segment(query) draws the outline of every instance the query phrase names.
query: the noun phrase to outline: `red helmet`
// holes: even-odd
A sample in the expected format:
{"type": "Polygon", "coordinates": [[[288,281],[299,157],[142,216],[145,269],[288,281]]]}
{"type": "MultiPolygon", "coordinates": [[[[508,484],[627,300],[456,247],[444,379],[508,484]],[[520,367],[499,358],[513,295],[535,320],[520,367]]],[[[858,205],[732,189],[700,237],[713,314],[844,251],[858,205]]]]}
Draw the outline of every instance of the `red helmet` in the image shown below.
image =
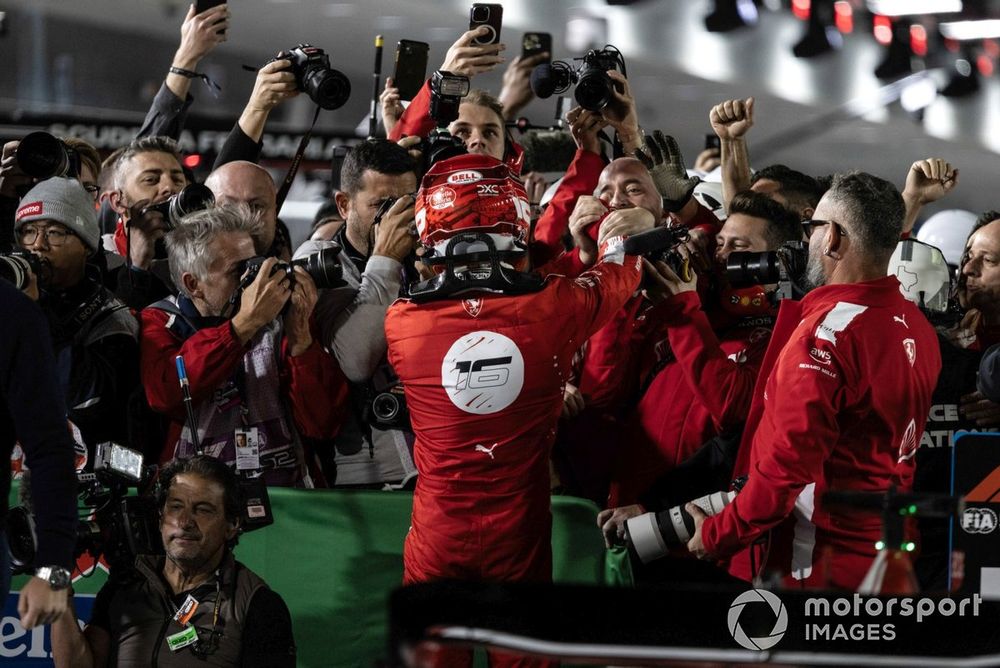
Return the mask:
{"type": "Polygon", "coordinates": [[[466,154],[435,163],[423,178],[416,200],[415,209],[416,226],[422,243],[443,253],[443,246],[457,233],[475,231],[490,234],[498,250],[511,250],[517,245],[526,245],[530,224],[530,209],[524,185],[506,164],[492,157],[478,154],[466,154]]]}

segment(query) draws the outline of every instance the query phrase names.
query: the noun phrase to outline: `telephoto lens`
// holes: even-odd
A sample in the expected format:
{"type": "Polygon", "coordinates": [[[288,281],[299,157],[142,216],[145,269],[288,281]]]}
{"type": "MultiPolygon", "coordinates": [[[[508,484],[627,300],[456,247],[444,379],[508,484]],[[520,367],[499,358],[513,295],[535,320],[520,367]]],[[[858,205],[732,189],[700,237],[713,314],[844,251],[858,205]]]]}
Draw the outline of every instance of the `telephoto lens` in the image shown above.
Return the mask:
{"type": "MultiPolygon", "coordinates": [[[[695,526],[693,516],[685,510],[684,504],[675,506],[659,513],[649,512],[632,518],[626,521],[626,542],[629,548],[644,564],[666,556],[671,548],[686,545],[695,532],[695,526]]],[[[722,511],[736,496],[736,491],[719,491],[690,501],[702,509],[707,515],[712,516],[722,511]]]]}
{"type": "Polygon", "coordinates": [[[729,255],[726,266],[726,275],[731,285],[738,287],[757,285],[767,285],[777,283],[781,277],[780,261],[776,251],[765,251],[763,252],[734,252],[729,255]]]}
{"type": "Polygon", "coordinates": [[[23,290],[27,287],[30,281],[30,276],[33,272],[38,279],[42,283],[42,265],[37,255],[27,251],[18,250],[0,256],[0,279],[5,280],[13,284],[16,289],[23,290]]]}

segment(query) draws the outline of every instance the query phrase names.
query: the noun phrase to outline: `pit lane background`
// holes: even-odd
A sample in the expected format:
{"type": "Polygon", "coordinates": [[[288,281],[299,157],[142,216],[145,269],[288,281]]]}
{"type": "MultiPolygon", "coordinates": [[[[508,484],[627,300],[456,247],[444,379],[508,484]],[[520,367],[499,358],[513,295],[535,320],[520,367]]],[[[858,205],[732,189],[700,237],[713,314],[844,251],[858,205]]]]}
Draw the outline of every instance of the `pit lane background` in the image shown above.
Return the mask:
{"type": "MultiPolygon", "coordinates": [[[[292,615],[300,667],[371,665],[386,654],[387,596],[402,580],[402,545],[409,526],[412,494],[379,492],[270,489],[275,521],[274,525],[242,537],[235,551],[236,557],[264,578],[286,600],[292,615]]],[[[627,585],[633,581],[625,552],[607,552],[594,523],[598,508],[588,501],[567,497],[553,497],[553,567],[555,580],[561,583],[627,585]]],[[[51,666],[49,628],[24,631],[16,612],[18,591],[25,578],[15,578],[0,621],[0,663],[11,668],[51,666]]],[[[94,574],[74,580],[76,610],[81,620],[89,619],[94,596],[108,577],[102,566],[83,561],[77,564],[94,574]]],[[[16,506],[16,485],[9,501],[16,506]]]]}

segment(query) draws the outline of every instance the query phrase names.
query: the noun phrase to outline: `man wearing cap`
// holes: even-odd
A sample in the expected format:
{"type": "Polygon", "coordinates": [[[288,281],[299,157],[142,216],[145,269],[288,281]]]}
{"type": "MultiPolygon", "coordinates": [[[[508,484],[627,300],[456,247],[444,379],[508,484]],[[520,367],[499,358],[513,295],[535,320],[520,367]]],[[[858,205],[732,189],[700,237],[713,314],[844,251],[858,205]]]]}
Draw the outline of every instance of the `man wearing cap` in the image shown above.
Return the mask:
{"type": "Polygon", "coordinates": [[[100,250],[100,234],[92,199],[78,181],[60,176],[37,183],[22,199],[15,216],[15,240],[18,246],[37,255],[42,270],[25,291],[38,302],[49,321],[57,364],[59,382],[67,405],[69,419],[78,427],[89,450],[102,441],[127,442],[125,402],[138,381],[138,324],[125,306],[103,287],[96,272],[88,272],[88,260],[100,250]]]}

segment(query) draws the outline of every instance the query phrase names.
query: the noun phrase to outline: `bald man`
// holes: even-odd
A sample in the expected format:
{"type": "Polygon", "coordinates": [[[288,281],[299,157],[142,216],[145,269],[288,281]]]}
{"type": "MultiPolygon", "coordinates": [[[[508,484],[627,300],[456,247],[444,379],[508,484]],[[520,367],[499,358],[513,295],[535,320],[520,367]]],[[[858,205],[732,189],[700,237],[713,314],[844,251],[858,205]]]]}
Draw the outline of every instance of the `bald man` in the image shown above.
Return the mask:
{"type": "Polygon", "coordinates": [[[260,234],[254,238],[255,249],[261,255],[271,255],[276,233],[277,221],[276,186],[271,176],[265,169],[254,163],[246,161],[235,161],[224,164],[213,171],[204,182],[214,194],[219,205],[244,204],[261,215],[264,226],[260,234]]]}

